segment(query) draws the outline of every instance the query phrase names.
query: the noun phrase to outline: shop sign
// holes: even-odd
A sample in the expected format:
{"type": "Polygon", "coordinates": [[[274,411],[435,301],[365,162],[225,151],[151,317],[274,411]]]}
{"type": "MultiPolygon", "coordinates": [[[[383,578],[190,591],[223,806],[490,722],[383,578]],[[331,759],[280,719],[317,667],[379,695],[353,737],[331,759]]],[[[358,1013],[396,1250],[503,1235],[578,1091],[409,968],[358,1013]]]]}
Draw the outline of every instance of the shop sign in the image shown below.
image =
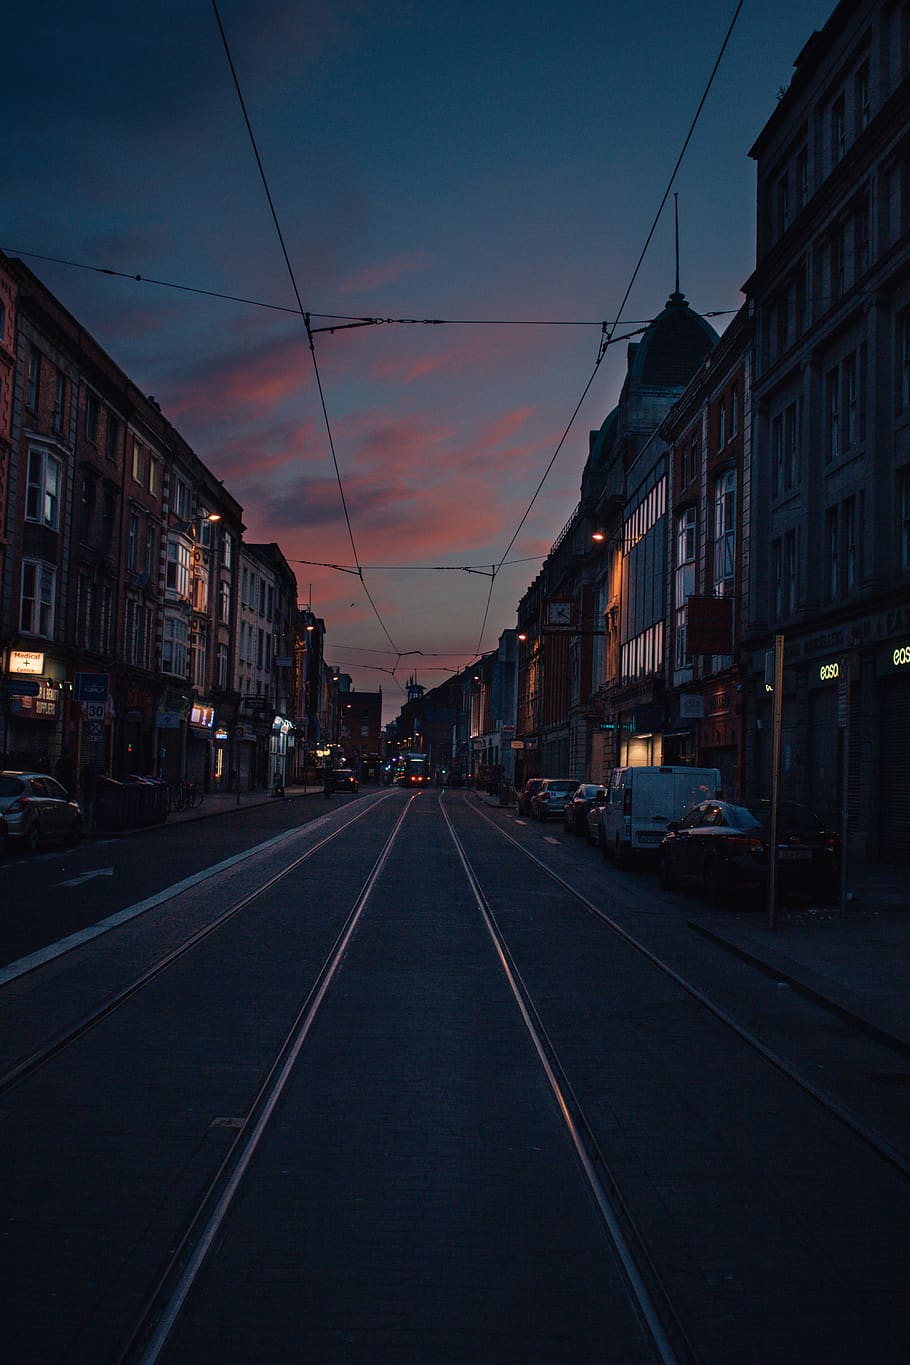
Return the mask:
{"type": "Polygon", "coordinates": [[[11,650],[10,655],[9,672],[14,673],[40,675],[44,674],[44,654],[36,652],[19,650],[11,650]]]}
{"type": "Polygon", "coordinates": [[[10,696],[9,701],[10,714],[25,719],[47,720],[54,721],[60,716],[60,692],[55,686],[42,681],[37,685],[35,694],[30,695],[10,696]]]}
{"type": "Polygon", "coordinates": [[[910,674],[910,640],[891,644],[880,648],[877,658],[877,672],[881,675],[892,675],[896,673],[905,673],[910,674]]]}
{"type": "Polygon", "coordinates": [[[679,697],[679,713],[680,719],[700,719],[704,717],[705,712],[704,695],[700,693],[681,693],[679,697]]]}
{"type": "Polygon", "coordinates": [[[227,730],[223,728],[215,729],[214,737],[216,742],[226,742],[229,738],[227,730]]]}
{"type": "Polygon", "coordinates": [[[813,688],[828,686],[839,686],[847,676],[848,668],[848,657],[843,656],[838,659],[828,659],[811,663],[808,670],[808,687],[813,688]]]}
{"type": "Polygon", "coordinates": [[[189,724],[205,728],[211,728],[214,723],[214,708],[210,706],[200,705],[193,705],[190,710],[189,717],[189,724]]]}

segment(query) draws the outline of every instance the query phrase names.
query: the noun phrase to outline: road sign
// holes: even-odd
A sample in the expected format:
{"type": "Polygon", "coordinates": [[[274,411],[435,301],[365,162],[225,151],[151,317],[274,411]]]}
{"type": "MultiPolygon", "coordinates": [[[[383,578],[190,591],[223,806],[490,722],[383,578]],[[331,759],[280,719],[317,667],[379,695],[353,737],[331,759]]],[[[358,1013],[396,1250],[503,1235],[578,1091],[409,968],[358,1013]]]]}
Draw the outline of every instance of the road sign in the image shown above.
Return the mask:
{"type": "Polygon", "coordinates": [[[81,702],[106,702],[109,690],[109,673],[98,673],[76,672],[74,680],[74,699],[81,702]]]}
{"type": "Polygon", "coordinates": [[[104,738],[104,726],[103,722],[95,721],[90,721],[86,723],[83,731],[84,737],[87,741],[94,744],[101,743],[104,738]]]}
{"type": "Polygon", "coordinates": [[[86,720],[90,722],[98,721],[103,722],[105,718],[106,710],[106,703],[99,701],[89,701],[83,703],[84,715],[86,720]]]}

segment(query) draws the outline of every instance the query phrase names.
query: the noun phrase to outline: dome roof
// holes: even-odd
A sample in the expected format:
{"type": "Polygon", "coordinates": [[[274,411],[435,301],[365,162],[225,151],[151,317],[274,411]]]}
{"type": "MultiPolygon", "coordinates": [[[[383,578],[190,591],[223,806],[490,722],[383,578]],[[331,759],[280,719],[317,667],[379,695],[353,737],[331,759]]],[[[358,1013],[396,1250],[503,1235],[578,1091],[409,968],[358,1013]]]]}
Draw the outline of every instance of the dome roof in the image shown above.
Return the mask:
{"type": "Polygon", "coordinates": [[[671,294],[664,309],[650,324],[630,359],[628,378],[641,384],[656,387],[684,388],[719,338],[717,332],[705,319],[691,309],[684,295],[677,290],[671,294]]]}

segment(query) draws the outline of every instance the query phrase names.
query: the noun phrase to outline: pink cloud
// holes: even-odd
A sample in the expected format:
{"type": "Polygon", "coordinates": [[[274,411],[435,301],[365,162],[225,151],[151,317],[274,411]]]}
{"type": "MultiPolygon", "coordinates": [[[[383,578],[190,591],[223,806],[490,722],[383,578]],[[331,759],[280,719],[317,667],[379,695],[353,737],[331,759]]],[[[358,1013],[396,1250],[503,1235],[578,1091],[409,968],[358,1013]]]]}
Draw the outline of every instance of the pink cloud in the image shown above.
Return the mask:
{"type": "Polygon", "coordinates": [[[339,285],[340,292],[345,295],[374,290],[399,279],[412,271],[425,269],[431,262],[430,254],[422,249],[412,252],[400,254],[386,261],[369,266],[350,276],[339,285]]]}

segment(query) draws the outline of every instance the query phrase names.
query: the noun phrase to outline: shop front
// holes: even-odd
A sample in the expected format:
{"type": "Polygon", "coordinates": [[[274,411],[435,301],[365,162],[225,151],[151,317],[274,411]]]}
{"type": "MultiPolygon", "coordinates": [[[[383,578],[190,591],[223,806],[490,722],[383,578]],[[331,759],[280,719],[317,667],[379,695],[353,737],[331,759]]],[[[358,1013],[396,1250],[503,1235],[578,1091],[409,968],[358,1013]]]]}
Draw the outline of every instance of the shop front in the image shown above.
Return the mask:
{"type": "Polygon", "coordinates": [[[294,724],[290,719],[281,715],[274,715],[269,740],[269,785],[271,789],[279,788],[284,789],[292,776],[288,758],[292,758],[294,724]]]}
{"type": "Polygon", "coordinates": [[[209,775],[211,771],[214,729],[214,708],[210,703],[194,702],[189,708],[187,723],[185,777],[187,781],[194,783],[206,792],[210,789],[209,775]]]}
{"type": "Polygon", "coordinates": [[[879,856],[884,860],[902,864],[910,863],[910,706],[910,633],[880,648],[876,660],[876,670],[879,684],[880,758],[879,856]]]}
{"type": "Polygon", "coordinates": [[[63,662],[44,652],[14,649],[9,652],[6,672],[2,682],[2,763],[6,766],[50,772],[64,748],[68,747],[64,730],[64,698],[68,693],[63,662]]]}

